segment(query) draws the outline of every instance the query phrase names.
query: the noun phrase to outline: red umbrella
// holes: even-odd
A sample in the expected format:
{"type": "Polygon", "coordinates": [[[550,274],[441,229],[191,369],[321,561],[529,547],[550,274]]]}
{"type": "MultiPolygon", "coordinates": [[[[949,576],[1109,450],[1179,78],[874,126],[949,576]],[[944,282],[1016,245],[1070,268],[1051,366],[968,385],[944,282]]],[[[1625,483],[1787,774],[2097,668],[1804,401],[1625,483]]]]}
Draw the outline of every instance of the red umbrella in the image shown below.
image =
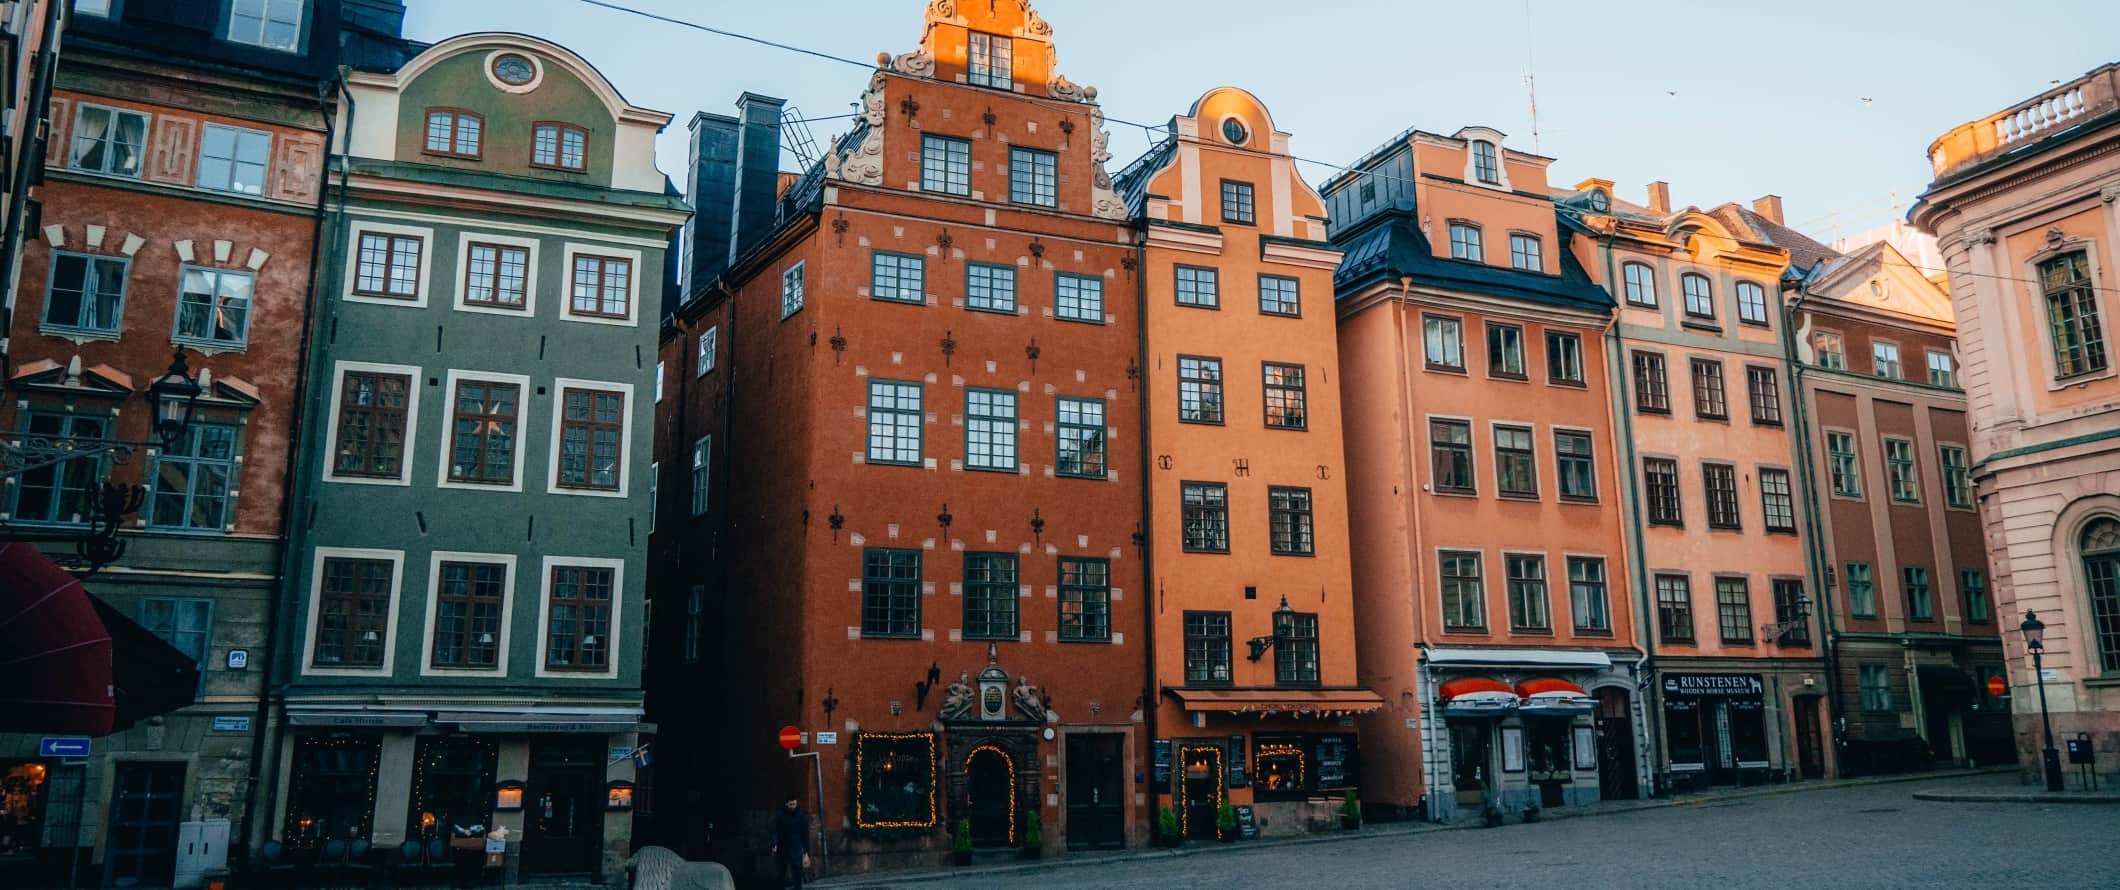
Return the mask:
{"type": "Polygon", "coordinates": [[[81,582],[28,543],[0,543],[0,676],[11,678],[0,686],[0,732],[105,735],[112,731],[115,715],[111,636],[81,582]]]}

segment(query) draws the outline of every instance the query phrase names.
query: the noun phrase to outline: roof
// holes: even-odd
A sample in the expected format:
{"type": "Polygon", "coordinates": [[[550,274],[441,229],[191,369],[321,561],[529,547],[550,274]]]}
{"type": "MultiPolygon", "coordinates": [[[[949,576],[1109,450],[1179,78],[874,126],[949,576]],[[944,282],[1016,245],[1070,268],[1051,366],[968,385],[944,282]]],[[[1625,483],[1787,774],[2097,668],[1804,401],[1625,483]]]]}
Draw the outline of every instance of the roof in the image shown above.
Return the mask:
{"type": "Polygon", "coordinates": [[[1824,244],[1735,203],[1726,203],[1706,212],[1742,238],[1767,244],[1787,250],[1790,254],[1792,266],[1798,270],[1809,270],[1821,262],[1841,257],[1839,252],[1824,244]]]}
{"type": "Polygon", "coordinates": [[[1483,263],[1438,257],[1408,211],[1390,210],[1372,217],[1365,226],[1332,242],[1345,252],[1335,276],[1335,290],[1346,295],[1376,281],[1408,277],[1422,284],[1535,303],[1604,312],[1616,307],[1611,295],[1592,281],[1564,244],[1556,250],[1561,262],[1561,274],[1551,275],[1497,267],[1483,263]]]}
{"type": "MultiPolygon", "coordinates": [[[[1172,135],[1153,145],[1140,157],[1127,165],[1114,179],[1114,188],[1120,194],[1131,216],[1140,217],[1145,212],[1148,183],[1156,173],[1168,165],[1176,150],[1176,136],[1172,135]]],[[[1175,125],[1170,128],[1175,134],[1175,125]]]]}

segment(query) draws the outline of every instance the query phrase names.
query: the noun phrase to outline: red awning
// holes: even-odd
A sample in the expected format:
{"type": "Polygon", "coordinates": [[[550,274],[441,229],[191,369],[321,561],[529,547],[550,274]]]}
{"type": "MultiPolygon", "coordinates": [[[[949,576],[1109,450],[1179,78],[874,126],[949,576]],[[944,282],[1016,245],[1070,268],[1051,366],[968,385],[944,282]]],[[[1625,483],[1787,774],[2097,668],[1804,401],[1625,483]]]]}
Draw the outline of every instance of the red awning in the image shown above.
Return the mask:
{"type": "Polygon", "coordinates": [[[12,678],[0,687],[0,732],[107,735],[139,720],[191,704],[197,691],[199,665],[87,592],[79,580],[28,543],[0,543],[0,675],[12,678]]]}
{"type": "Polygon", "coordinates": [[[1569,681],[1552,677],[1539,677],[1525,680],[1515,686],[1514,691],[1522,700],[1520,707],[1525,713],[1558,715],[1594,712],[1596,701],[1581,686],[1569,681]]]}
{"type": "Polygon", "coordinates": [[[1503,716],[1516,710],[1519,696],[1509,685],[1487,677],[1463,677],[1444,682],[1438,691],[1445,717],[1459,717],[1503,716]]]}

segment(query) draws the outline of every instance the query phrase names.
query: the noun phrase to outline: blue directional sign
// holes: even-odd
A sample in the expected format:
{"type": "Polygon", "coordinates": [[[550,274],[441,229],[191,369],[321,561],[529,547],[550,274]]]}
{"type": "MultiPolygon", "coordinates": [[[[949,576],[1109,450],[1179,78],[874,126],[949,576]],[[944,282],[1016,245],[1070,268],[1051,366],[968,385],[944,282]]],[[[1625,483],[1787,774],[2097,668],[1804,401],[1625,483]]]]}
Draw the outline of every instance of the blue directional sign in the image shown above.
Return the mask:
{"type": "Polygon", "coordinates": [[[50,758],[87,758],[91,753],[91,740],[86,737],[43,737],[40,742],[39,756],[50,758]]]}

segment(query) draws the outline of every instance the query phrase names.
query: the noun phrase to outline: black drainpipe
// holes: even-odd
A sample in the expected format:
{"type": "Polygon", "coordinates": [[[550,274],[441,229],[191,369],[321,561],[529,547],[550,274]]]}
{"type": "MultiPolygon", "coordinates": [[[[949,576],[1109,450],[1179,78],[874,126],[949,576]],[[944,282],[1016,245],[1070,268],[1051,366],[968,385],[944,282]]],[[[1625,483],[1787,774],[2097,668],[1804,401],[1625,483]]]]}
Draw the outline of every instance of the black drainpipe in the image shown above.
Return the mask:
{"type": "Polygon", "coordinates": [[[1148,796],[1151,843],[1161,841],[1159,790],[1154,783],[1154,754],[1158,731],[1157,714],[1160,698],[1155,669],[1155,623],[1159,600],[1154,569],[1151,496],[1148,380],[1151,375],[1147,361],[1146,274],[1146,221],[1139,225],[1135,250],[1137,352],[1136,361],[1140,369],[1136,379],[1140,452],[1139,470],[1140,500],[1139,547],[1144,568],[1144,597],[1143,646],[1146,683],[1143,694],[1150,787],[1148,796]]]}
{"type": "Polygon", "coordinates": [[[9,194],[4,231],[0,238],[0,291],[6,295],[5,306],[0,306],[0,389],[11,372],[9,352],[5,345],[12,327],[17,262],[21,251],[22,227],[27,209],[28,191],[41,176],[49,146],[49,107],[59,53],[61,14],[70,6],[66,0],[50,0],[43,32],[44,39],[31,91],[30,106],[18,111],[17,121],[32,113],[33,125],[21,129],[20,137],[32,140],[30,150],[22,153],[9,194]]]}

